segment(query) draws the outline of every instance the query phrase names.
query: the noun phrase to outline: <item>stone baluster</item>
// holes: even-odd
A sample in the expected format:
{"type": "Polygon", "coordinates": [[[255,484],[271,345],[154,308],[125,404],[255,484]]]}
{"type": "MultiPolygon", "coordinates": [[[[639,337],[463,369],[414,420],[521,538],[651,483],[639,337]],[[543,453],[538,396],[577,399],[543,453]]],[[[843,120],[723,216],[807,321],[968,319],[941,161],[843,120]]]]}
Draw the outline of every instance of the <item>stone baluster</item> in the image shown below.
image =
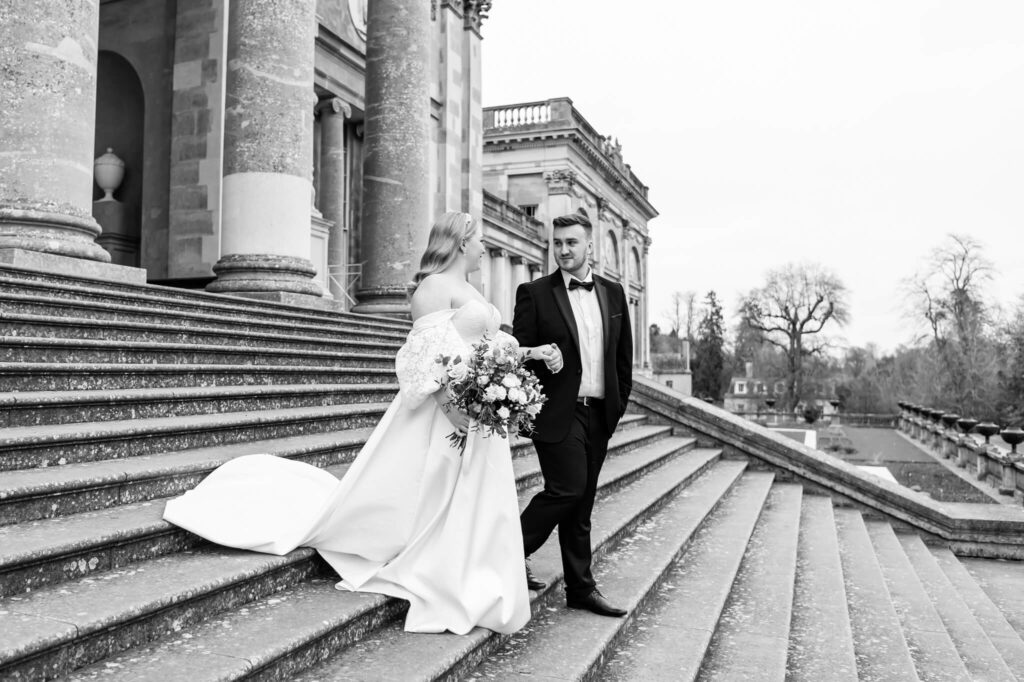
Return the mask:
{"type": "MultiPolygon", "coordinates": [[[[328,269],[336,273],[343,273],[348,263],[348,244],[346,208],[347,180],[345,146],[345,120],[351,117],[351,106],[340,99],[335,97],[321,101],[318,105],[321,123],[319,205],[324,218],[332,222],[328,243],[328,269]]],[[[345,275],[328,279],[330,292],[336,300],[344,300],[347,294],[345,275]]]]}
{"type": "Polygon", "coordinates": [[[219,278],[206,287],[210,291],[269,297],[284,293],[320,296],[320,287],[312,278],[317,274],[310,260],[310,224],[312,193],[312,117],[314,112],[313,71],[316,4],[299,0],[233,0],[230,4],[226,90],[221,258],[213,269],[219,278]]]}
{"type": "Polygon", "coordinates": [[[398,0],[374,0],[368,4],[364,145],[364,191],[362,209],[362,254],[366,262],[358,295],[360,302],[353,310],[365,313],[407,315],[409,308],[407,298],[408,284],[416,270],[430,230],[429,166],[428,162],[430,107],[429,102],[430,2],[398,0]]]}
{"type": "Polygon", "coordinates": [[[102,230],[92,215],[93,172],[99,7],[99,0],[68,0],[60,3],[44,2],[6,3],[0,11],[0,208],[0,262],[54,266],[61,271],[74,266],[75,261],[59,266],[60,260],[38,255],[48,254],[109,263],[111,256],[94,241],[102,230]]]}

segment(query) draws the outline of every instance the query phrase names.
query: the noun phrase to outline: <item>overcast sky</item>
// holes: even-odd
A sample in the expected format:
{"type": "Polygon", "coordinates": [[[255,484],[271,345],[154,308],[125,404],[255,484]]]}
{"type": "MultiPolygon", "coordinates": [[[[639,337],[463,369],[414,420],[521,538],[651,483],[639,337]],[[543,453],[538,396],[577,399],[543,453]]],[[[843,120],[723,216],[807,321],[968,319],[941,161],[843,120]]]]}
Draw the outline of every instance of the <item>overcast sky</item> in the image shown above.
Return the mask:
{"type": "Polygon", "coordinates": [[[625,161],[650,188],[650,199],[661,215],[651,222],[650,289],[651,322],[662,322],[673,290],[717,291],[731,326],[739,294],[762,283],[766,270],[791,261],[817,261],[833,269],[849,288],[852,319],[841,333],[852,346],[875,342],[886,351],[912,340],[917,330],[908,324],[900,284],[950,232],[968,233],[980,241],[997,269],[991,296],[1009,307],[1024,293],[1024,0],[861,0],[842,2],[813,0],[666,0],[632,3],[601,0],[498,0],[483,27],[484,106],[567,96],[599,132],[620,138],[625,161]]]}

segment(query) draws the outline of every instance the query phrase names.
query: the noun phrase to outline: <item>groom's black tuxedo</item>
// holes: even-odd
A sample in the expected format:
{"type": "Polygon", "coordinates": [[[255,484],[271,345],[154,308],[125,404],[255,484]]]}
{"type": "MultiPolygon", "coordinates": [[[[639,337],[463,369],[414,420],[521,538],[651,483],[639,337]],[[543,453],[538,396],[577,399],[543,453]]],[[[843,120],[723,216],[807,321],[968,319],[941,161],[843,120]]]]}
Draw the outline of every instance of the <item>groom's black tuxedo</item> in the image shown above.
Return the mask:
{"type": "MultiPolygon", "coordinates": [[[[539,360],[529,364],[538,377],[548,399],[535,422],[534,440],[549,443],[559,442],[564,439],[571,423],[582,374],[578,332],[561,271],[557,269],[553,274],[522,285],[517,290],[512,333],[522,346],[531,347],[554,343],[561,349],[564,365],[560,372],[554,375],[539,360]]],[[[627,302],[621,285],[598,275],[593,274],[594,290],[601,309],[604,344],[604,411],[608,437],[612,434],[626,407],[632,384],[632,339],[627,302]]]]}
{"type": "Polygon", "coordinates": [[[546,486],[531,501],[521,516],[525,553],[527,557],[541,547],[554,529],[558,529],[567,596],[570,602],[584,598],[597,588],[591,570],[590,518],[596,493],[598,476],[606,454],[608,441],[625,410],[632,383],[632,337],[626,298],[621,285],[594,274],[594,290],[584,295],[596,295],[601,317],[604,400],[578,402],[583,371],[580,348],[580,335],[561,270],[557,270],[552,275],[518,286],[513,324],[513,334],[522,346],[532,347],[555,343],[561,351],[564,365],[557,374],[550,373],[542,361],[532,361],[529,366],[537,375],[548,399],[537,418],[532,436],[546,486]]]}

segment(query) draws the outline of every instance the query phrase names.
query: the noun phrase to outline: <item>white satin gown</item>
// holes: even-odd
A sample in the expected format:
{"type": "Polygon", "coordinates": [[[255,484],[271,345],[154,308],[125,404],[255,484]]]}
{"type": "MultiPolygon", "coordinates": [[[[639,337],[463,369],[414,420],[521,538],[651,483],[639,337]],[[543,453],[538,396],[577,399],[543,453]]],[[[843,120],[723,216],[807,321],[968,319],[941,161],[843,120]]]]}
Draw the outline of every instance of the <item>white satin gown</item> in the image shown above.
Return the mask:
{"type": "Polygon", "coordinates": [[[530,616],[516,488],[508,439],[470,431],[463,454],[446,439],[454,429],[430,395],[438,389],[438,354],[466,354],[483,333],[513,339],[497,330],[501,318],[494,306],[473,300],[459,308],[431,313],[417,320],[395,361],[401,390],[341,481],[313,465],[268,455],[247,455],[223,464],[192,490],[166,504],[164,519],[218,544],[280,555],[302,546],[315,548],[340,576],[339,589],[380,593],[407,600],[410,604],[405,624],[406,631],[466,633],[476,625],[507,634],[524,627],[530,616]]]}

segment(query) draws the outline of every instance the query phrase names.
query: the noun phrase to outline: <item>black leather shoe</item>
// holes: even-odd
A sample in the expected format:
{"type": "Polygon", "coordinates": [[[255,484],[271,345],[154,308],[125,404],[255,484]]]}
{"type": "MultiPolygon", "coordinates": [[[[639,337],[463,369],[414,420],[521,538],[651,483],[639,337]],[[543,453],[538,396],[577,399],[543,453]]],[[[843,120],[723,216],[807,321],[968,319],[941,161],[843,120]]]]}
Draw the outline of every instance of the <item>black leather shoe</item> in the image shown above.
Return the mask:
{"type": "Polygon", "coordinates": [[[587,610],[599,615],[614,617],[624,617],[628,611],[611,605],[597,589],[595,589],[585,597],[572,599],[567,599],[567,608],[587,610]]]}
{"type": "Polygon", "coordinates": [[[527,584],[529,590],[538,591],[543,590],[547,585],[546,583],[536,578],[531,572],[528,562],[525,567],[527,584]]]}

